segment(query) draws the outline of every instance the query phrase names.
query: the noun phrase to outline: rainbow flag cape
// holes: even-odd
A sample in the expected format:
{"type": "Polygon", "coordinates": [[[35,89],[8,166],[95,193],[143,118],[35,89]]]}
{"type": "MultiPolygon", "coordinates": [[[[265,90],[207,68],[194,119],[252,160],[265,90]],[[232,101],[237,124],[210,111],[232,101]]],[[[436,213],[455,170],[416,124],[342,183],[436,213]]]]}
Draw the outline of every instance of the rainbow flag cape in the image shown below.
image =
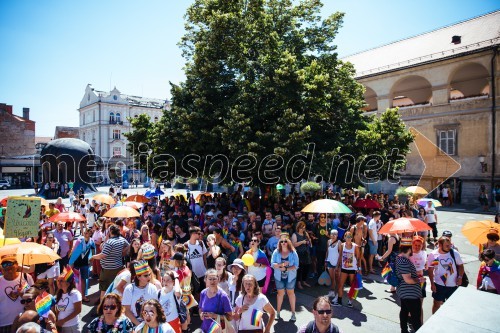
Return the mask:
{"type": "Polygon", "coordinates": [[[208,330],[207,329],[207,333],[219,333],[221,331],[221,327],[216,321],[212,319],[212,322],[208,330]]]}
{"type": "Polygon", "coordinates": [[[386,278],[388,275],[392,270],[389,264],[387,263],[385,267],[383,269],[381,274],[383,278],[386,278]]]}
{"type": "MultiPolygon", "coordinates": [[[[258,249],[256,262],[263,265],[267,266],[271,266],[270,265],[269,261],[266,255],[262,250],[258,249]]],[[[248,254],[253,255],[253,254],[250,249],[244,254],[248,254]]]]}
{"type": "Polygon", "coordinates": [[[263,312],[253,308],[250,320],[250,323],[251,325],[259,327],[261,320],[262,320],[263,312]]]}
{"type": "Polygon", "coordinates": [[[41,317],[48,318],[49,313],[52,305],[56,303],[53,296],[44,291],[44,292],[36,297],[35,302],[35,306],[36,310],[41,317]]]}

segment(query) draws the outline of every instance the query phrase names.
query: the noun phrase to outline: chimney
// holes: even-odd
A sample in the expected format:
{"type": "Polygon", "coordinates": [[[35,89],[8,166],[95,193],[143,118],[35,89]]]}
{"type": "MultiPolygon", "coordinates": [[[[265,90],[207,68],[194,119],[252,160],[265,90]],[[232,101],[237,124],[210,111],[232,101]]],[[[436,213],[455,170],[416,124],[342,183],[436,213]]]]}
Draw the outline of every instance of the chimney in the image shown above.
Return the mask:
{"type": "Polygon", "coordinates": [[[23,118],[27,120],[29,120],[29,110],[31,109],[27,108],[23,108],[23,118]]]}

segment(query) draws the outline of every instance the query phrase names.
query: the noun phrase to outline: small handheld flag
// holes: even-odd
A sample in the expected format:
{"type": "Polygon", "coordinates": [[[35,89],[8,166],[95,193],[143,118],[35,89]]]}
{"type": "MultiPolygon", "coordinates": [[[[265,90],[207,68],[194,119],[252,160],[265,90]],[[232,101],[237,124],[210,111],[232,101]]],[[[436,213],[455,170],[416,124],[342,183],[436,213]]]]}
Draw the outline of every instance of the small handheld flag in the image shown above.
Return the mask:
{"type": "Polygon", "coordinates": [[[262,318],[263,314],[263,312],[256,309],[253,309],[252,311],[250,324],[258,327],[262,318]]]}
{"type": "Polygon", "coordinates": [[[73,280],[74,278],[74,273],[71,267],[70,266],[66,266],[65,271],[64,277],[63,277],[66,282],[69,282],[73,280]]]}
{"type": "Polygon", "coordinates": [[[381,274],[383,278],[386,278],[387,276],[392,270],[389,264],[386,264],[386,265],[383,269],[381,274]]]}
{"type": "Polygon", "coordinates": [[[221,331],[221,327],[220,326],[216,321],[212,319],[212,322],[207,332],[208,333],[219,333],[221,331]]]}

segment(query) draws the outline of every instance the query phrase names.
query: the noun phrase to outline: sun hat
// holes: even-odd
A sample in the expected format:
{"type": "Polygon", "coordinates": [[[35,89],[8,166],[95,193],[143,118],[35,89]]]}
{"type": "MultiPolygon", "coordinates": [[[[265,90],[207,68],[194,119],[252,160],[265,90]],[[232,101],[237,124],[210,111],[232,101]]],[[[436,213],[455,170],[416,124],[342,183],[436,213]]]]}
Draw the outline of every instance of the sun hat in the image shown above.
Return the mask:
{"type": "Polygon", "coordinates": [[[241,269],[246,272],[246,268],[245,270],[244,264],[242,259],[241,259],[238,258],[234,260],[232,264],[227,267],[228,270],[231,270],[233,266],[235,267],[239,267],[241,269]]]}

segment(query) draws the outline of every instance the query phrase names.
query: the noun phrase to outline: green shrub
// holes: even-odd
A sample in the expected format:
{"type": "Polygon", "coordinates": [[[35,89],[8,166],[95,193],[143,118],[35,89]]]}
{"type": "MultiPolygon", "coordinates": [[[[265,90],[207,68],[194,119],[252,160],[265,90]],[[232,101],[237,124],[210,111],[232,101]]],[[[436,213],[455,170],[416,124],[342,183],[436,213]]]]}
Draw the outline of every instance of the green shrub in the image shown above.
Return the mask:
{"type": "Polygon", "coordinates": [[[307,182],[301,185],[301,192],[308,193],[313,193],[318,191],[321,190],[321,185],[315,182],[307,182]]]}

